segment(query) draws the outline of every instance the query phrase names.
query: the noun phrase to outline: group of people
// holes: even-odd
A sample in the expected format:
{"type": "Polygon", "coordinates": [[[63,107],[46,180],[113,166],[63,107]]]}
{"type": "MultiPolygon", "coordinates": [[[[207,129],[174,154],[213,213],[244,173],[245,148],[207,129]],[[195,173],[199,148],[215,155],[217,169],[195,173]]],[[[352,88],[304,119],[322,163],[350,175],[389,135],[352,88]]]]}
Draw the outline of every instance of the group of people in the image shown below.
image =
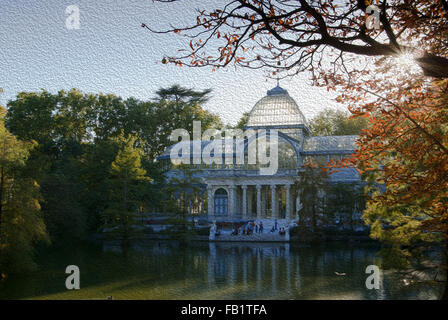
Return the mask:
{"type": "Polygon", "coordinates": [[[232,235],[239,235],[237,234],[247,235],[263,233],[263,222],[261,221],[257,223],[253,221],[249,221],[248,223],[243,225],[239,228],[237,227],[233,230],[232,235]]]}
{"type": "MultiPolygon", "coordinates": [[[[263,222],[261,221],[258,223],[253,221],[249,221],[247,224],[243,224],[242,226],[235,225],[234,229],[233,230],[232,235],[240,235],[238,234],[244,235],[259,234],[263,233],[264,228],[263,226],[263,222]]],[[[284,227],[282,227],[278,228],[278,224],[276,219],[269,233],[273,233],[277,232],[281,235],[285,235],[286,231],[284,227]]]]}
{"type": "Polygon", "coordinates": [[[286,232],[284,227],[280,227],[280,229],[278,229],[278,224],[276,219],[274,223],[274,224],[270,231],[270,233],[276,233],[274,232],[278,231],[280,235],[285,235],[286,233],[286,232]]]}

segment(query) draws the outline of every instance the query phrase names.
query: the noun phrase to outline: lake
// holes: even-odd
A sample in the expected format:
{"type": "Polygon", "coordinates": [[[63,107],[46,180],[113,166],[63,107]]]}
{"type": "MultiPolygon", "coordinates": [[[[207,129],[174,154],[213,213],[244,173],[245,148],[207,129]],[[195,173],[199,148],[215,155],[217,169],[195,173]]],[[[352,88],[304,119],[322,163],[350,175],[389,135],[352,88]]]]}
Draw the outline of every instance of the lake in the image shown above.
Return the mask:
{"type": "Polygon", "coordinates": [[[0,285],[0,299],[104,299],[110,296],[114,299],[437,299],[441,292],[441,286],[413,283],[407,284],[397,273],[383,272],[380,283],[380,289],[367,289],[365,283],[368,276],[365,272],[367,265],[381,265],[381,260],[377,255],[379,248],[375,243],[339,243],[315,245],[305,245],[278,243],[220,243],[196,242],[184,249],[175,241],[148,241],[134,242],[129,250],[122,250],[119,243],[105,242],[100,245],[71,245],[64,248],[47,250],[39,255],[40,270],[24,275],[12,275],[0,285]],[[80,268],[81,290],[66,290],[65,285],[65,268],[69,265],[76,265],[80,268]]]}

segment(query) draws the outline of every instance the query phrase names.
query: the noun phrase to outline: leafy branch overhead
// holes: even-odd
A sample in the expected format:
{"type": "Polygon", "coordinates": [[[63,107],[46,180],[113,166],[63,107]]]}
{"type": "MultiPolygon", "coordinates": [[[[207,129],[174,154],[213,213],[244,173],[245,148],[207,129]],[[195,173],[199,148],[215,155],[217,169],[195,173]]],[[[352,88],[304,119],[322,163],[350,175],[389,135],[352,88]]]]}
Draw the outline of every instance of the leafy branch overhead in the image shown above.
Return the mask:
{"type": "MultiPolygon", "coordinates": [[[[291,1],[236,0],[227,2],[222,7],[209,10],[198,10],[196,20],[187,25],[179,26],[171,26],[165,30],[155,30],[143,22],[142,26],[155,33],[168,33],[181,34],[187,38],[188,45],[186,49],[180,49],[179,54],[163,58],[162,62],[195,67],[211,66],[214,70],[232,63],[239,66],[257,69],[268,68],[275,74],[279,71],[287,71],[287,75],[307,70],[315,72],[326,66],[332,67],[334,71],[347,72],[347,59],[355,55],[382,57],[389,56],[398,56],[404,53],[414,54],[425,75],[444,78],[448,77],[448,62],[446,49],[448,31],[448,5],[446,0],[388,0],[378,1],[379,28],[366,28],[366,20],[369,15],[366,4],[373,2],[361,0],[335,1],[313,1],[307,0],[291,1]]],[[[166,1],[161,0],[157,2],[177,2],[176,0],[166,1]]]]}

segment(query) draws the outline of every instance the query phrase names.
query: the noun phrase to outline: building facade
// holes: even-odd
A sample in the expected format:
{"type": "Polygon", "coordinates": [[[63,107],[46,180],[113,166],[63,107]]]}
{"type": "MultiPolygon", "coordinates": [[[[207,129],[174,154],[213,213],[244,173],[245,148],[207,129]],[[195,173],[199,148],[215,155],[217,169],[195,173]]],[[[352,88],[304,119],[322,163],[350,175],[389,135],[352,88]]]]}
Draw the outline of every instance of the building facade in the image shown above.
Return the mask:
{"type": "MultiPolygon", "coordinates": [[[[159,158],[166,166],[166,180],[185,178],[185,171],[178,166],[172,166],[173,154],[178,154],[179,150],[190,150],[191,159],[203,156],[201,161],[191,161],[188,167],[201,191],[199,197],[189,204],[191,212],[206,215],[209,221],[225,222],[258,220],[267,222],[276,220],[285,224],[299,218],[302,205],[299,194],[300,186],[300,178],[304,163],[311,158],[322,165],[331,160],[338,160],[354,152],[357,136],[311,136],[307,121],[295,100],[286,91],[278,85],[274,88],[268,91],[266,96],[259,100],[250,112],[244,134],[236,137],[232,141],[231,147],[227,148],[225,138],[212,140],[190,141],[182,141],[168,148],[159,158]],[[250,158],[255,158],[254,153],[260,151],[250,147],[251,142],[264,137],[269,142],[275,136],[277,155],[276,171],[265,174],[259,169],[267,163],[261,163],[257,157],[256,163],[251,163],[250,158]],[[211,149],[222,151],[221,161],[210,162],[204,152],[212,157],[211,149]],[[247,136],[247,132],[255,132],[255,136],[247,136]]],[[[329,177],[330,183],[357,183],[361,178],[355,169],[347,168],[340,170],[329,177]]]]}

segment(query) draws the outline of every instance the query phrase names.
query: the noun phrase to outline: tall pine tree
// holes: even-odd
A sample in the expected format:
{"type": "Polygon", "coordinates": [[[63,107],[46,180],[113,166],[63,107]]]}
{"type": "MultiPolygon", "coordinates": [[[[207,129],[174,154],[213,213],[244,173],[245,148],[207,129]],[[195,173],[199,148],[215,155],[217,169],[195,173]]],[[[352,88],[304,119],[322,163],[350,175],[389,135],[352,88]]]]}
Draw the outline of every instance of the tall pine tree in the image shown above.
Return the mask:
{"type": "Polygon", "coordinates": [[[109,205],[105,212],[106,225],[119,234],[122,239],[126,240],[131,237],[136,221],[137,208],[141,207],[145,200],[144,195],[140,190],[145,189],[146,185],[153,180],[146,175],[146,171],[142,167],[142,158],[144,154],[143,150],[137,146],[137,137],[134,135],[125,136],[122,132],[119,136],[113,139],[117,145],[118,149],[116,157],[111,165],[109,182],[109,205]]]}

